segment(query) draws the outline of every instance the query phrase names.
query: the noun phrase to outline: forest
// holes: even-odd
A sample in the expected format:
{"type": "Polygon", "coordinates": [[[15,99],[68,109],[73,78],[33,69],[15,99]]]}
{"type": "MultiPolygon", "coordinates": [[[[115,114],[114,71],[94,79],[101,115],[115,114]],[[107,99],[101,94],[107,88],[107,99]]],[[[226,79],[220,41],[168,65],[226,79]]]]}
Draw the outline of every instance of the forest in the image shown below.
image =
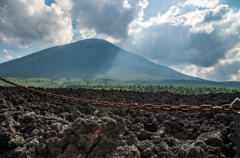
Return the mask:
{"type": "MultiPolygon", "coordinates": [[[[15,83],[28,87],[56,88],[72,88],[76,89],[80,88],[91,89],[98,89],[111,90],[109,89],[118,90],[132,91],[145,92],[157,92],[168,91],[172,93],[184,95],[196,95],[214,93],[240,93],[240,82],[222,82],[224,83],[218,82],[206,81],[184,80],[169,80],[151,81],[133,80],[128,81],[113,79],[107,79],[103,78],[99,79],[86,79],[84,80],[73,78],[68,79],[66,78],[55,79],[37,78],[24,79],[20,78],[5,78],[15,83]]],[[[12,86],[8,84],[0,81],[0,86],[12,86]]]]}
{"type": "Polygon", "coordinates": [[[194,87],[196,88],[180,86],[176,87],[169,85],[171,86],[154,85],[153,87],[152,85],[144,86],[139,85],[139,86],[132,85],[128,86],[109,86],[91,85],[73,85],[69,84],[71,85],[61,86],[58,88],[72,88],[76,89],[78,88],[93,89],[97,89],[112,90],[110,89],[117,90],[133,91],[144,92],[159,92],[166,91],[177,94],[186,95],[196,95],[214,93],[239,93],[240,91],[239,89],[229,89],[225,88],[207,87],[194,87]]]}

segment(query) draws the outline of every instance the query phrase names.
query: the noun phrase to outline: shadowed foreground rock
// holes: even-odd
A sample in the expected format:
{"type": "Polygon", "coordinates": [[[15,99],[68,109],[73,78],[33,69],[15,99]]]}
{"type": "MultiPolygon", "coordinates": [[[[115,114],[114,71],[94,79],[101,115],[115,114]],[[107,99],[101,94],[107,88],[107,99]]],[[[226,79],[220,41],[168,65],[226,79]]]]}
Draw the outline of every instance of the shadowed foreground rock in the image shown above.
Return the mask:
{"type": "MultiPolygon", "coordinates": [[[[28,158],[32,157],[39,158],[105,158],[134,158],[184,158],[230,158],[235,157],[233,114],[231,112],[215,111],[206,112],[196,111],[190,111],[186,112],[136,109],[96,106],[80,103],[71,102],[34,94],[15,88],[0,87],[0,158],[28,158]]],[[[112,101],[114,94],[114,100],[118,102],[132,103],[136,102],[140,104],[148,103],[155,104],[161,104],[163,103],[175,105],[187,104],[194,105],[199,105],[204,103],[214,105],[220,105],[225,104],[239,96],[239,94],[213,94],[197,96],[187,96],[175,95],[167,92],[157,93],[145,93],[118,91],[108,91],[73,89],[44,89],[53,93],[81,98],[112,101]]]]}

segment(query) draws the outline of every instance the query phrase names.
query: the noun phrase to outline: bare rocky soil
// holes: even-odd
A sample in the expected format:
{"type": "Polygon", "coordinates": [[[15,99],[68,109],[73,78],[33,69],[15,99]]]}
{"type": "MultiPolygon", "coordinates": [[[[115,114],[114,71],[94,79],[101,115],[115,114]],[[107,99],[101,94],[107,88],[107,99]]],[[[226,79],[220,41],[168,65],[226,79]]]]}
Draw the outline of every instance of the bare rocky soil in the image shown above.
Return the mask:
{"type": "MultiPolygon", "coordinates": [[[[232,112],[220,111],[200,112],[202,111],[169,111],[137,109],[97,106],[51,98],[12,87],[0,87],[0,158],[10,157],[17,158],[27,158],[31,157],[42,158],[49,158],[53,157],[60,158],[129,158],[204,158],[230,158],[235,157],[234,132],[234,120],[232,112]]],[[[162,104],[179,105],[184,104],[195,105],[208,104],[221,106],[220,105],[231,103],[236,97],[240,97],[240,93],[232,94],[213,94],[194,96],[187,96],[172,94],[168,92],[154,93],[144,93],[110,90],[112,91],[76,89],[37,89],[58,94],[80,98],[129,103],[148,104],[162,104]]]]}

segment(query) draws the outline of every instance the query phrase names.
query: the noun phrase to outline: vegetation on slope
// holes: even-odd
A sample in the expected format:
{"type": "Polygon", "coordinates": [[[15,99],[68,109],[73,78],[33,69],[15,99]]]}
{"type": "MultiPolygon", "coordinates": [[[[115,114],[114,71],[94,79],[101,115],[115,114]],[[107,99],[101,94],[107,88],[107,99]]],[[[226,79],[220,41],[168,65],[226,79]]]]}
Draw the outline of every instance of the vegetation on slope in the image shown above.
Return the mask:
{"type": "MultiPolygon", "coordinates": [[[[207,81],[185,80],[172,80],[150,81],[135,80],[129,81],[103,78],[99,79],[89,79],[83,80],[74,78],[68,79],[64,78],[53,80],[55,79],[37,78],[24,79],[20,78],[6,78],[9,80],[18,84],[25,86],[35,87],[50,88],[75,88],[98,89],[103,89],[108,90],[112,89],[117,90],[136,91],[143,92],[155,92],[168,91],[172,93],[180,94],[185,95],[195,95],[213,93],[233,93],[240,92],[240,82],[217,82],[207,81]]],[[[1,81],[0,86],[10,86],[10,85],[1,81]]]]}

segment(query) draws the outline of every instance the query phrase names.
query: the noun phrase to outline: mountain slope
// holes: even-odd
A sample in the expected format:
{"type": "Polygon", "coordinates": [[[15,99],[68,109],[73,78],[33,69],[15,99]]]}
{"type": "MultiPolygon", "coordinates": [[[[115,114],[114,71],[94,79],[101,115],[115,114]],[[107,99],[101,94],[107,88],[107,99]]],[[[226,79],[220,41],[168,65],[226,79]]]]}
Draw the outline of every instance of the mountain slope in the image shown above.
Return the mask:
{"type": "Polygon", "coordinates": [[[180,73],[167,67],[156,64],[138,55],[126,51],[104,40],[98,39],[86,39],[78,42],[50,48],[34,53],[24,57],[0,64],[0,72],[1,76],[6,77],[40,78],[66,78],[77,77],[83,79],[104,77],[129,80],[130,79],[156,80],[169,79],[194,79],[198,80],[198,78],[191,77],[180,73]]]}

